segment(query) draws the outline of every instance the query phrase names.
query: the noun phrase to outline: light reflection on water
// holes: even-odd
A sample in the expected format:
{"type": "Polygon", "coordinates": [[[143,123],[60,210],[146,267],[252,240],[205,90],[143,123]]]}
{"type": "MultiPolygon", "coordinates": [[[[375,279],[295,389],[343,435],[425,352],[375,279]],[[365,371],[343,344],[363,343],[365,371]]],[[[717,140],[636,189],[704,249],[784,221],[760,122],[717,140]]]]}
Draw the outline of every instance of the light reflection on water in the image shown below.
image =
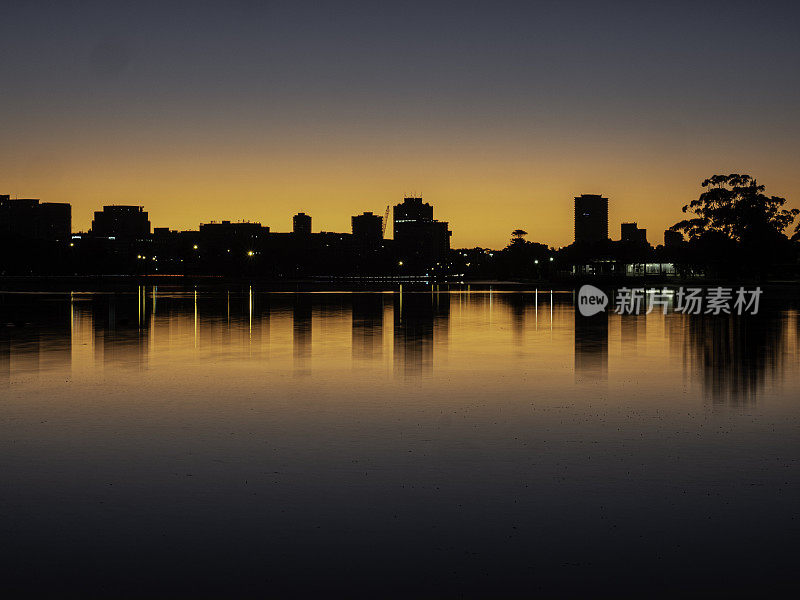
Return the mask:
{"type": "Polygon", "coordinates": [[[792,299],[766,299],[759,316],[601,315],[585,318],[575,313],[573,292],[478,290],[431,288],[389,293],[268,293],[250,288],[210,292],[141,287],[125,293],[0,294],[0,371],[3,503],[9,589],[20,593],[36,578],[44,588],[93,589],[81,565],[95,564],[107,574],[94,583],[111,592],[181,595],[339,592],[388,595],[387,586],[401,595],[492,595],[511,590],[582,594],[609,584],[640,592],[656,589],[789,589],[800,524],[797,466],[800,429],[797,308],[792,299]]]}
{"type": "Polygon", "coordinates": [[[4,294],[0,346],[0,384],[28,381],[32,375],[62,376],[73,371],[94,372],[109,366],[142,368],[156,378],[175,369],[190,369],[199,361],[233,361],[265,372],[289,370],[306,376],[316,370],[392,367],[394,376],[436,378],[437,368],[473,374],[500,364],[508,374],[533,371],[554,383],[568,384],[567,369],[573,370],[573,382],[605,382],[635,378],[698,386],[705,400],[720,403],[755,403],[762,392],[783,384],[787,371],[797,367],[797,311],[786,300],[765,308],[757,316],[693,316],[677,314],[617,315],[612,311],[585,318],[573,310],[573,292],[530,291],[520,292],[423,289],[398,293],[272,293],[244,290],[205,293],[174,291],[142,286],[135,293],[4,294]]]}

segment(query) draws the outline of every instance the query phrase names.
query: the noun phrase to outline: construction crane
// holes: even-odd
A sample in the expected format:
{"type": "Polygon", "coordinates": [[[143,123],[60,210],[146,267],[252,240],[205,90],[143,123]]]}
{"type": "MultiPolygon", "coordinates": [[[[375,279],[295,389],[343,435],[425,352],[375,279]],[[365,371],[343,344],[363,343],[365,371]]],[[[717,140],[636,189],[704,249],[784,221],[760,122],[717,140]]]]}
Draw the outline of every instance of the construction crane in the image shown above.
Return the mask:
{"type": "Polygon", "coordinates": [[[384,219],[383,217],[382,232],[382,237],[385,237],[385,233],[388,221],[389,214],[390,210],[390,205],[387,205],[385,212],[384,219]]]}

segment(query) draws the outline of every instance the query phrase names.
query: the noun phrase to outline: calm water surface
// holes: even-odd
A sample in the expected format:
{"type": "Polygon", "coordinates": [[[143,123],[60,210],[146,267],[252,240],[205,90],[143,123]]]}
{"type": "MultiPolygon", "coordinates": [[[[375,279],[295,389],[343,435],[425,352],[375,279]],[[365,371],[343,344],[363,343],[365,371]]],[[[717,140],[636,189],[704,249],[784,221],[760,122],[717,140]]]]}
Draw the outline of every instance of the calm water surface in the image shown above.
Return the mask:
{"type": "Polygon", "coordinates": [[[122,293],[0,293],[0,588],[17,596],[177,597],[360,596],[458,597],[721,594],[789,594],[797,591],[796,570],[800,552],[800,333],[796,300],[766,295],[758,316],[713,317],[672,315],[576,317],[572,292],[512,292],[435,288],[389,293],[269,293],[246,289],[203,292],[135,287],[122,293]]]}

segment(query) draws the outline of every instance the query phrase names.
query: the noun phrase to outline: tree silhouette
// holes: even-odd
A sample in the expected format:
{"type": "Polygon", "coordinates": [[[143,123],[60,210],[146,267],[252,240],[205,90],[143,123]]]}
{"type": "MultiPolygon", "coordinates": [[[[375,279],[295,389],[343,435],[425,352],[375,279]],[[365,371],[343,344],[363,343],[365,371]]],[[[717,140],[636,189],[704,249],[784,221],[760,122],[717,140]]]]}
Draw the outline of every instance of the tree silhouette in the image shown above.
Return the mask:
{"type": "Polygon", "coordinates": [[[715,175],[701,183],[702,187],[709,189],[682,209],[684,213],[691,212],[695,217],[678,222],[671,229],[681,231],[687,234],[690,240],[699,238],[711,232],[722,235],[736,242],[748,243],[757,242],[776,235],[783,235],[784,230],[793,222],[800,209],[783,209],[786,199],[775,196],[764,195],[765,187],[748,175],[731,174],[729,175],[715,175]]]}
{"type": "Polygon", "coordinates": [[[515,229],[512,233],[511,244],[520,244],[525,242],[525,236],[528,235],[527,231],[520,229],[515,229]]]}
{"type": "Polygon", "coordinates": [[[699,197],[683,207],[683,212],[694,215],[675,224],[670,229],[685,232],[692,247],[694,256],[718,267],[723,271],[741,267],[761,272],[780,261],[789,254],[790,242],[784,232],[793,222],[800,210],[783,208],[786,198],[765,195],[765,186],[759,185],[755,179],[745,174],[713,175],[701,183],[702,188],[707,188],[699,197]]]}

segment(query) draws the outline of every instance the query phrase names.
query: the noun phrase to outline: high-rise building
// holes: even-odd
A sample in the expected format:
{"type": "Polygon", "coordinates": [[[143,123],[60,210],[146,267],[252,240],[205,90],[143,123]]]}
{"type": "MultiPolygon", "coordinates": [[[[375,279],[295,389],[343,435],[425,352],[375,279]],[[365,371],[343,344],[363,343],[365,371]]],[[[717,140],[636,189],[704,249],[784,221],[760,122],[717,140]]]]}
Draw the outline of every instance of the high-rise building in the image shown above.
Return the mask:
{"type": "Polygon", "coordinates": [[[405,198],[402,204],[394,205],[393,220],[393,236],[399,260],[405,264],[408,270],[427,271],[445,260],[450,249],[450,239],[451,233],[448,228],[448,223],[433,219],[433,206],[423,202],[421,198],[405,198]]]}
{"type": "Polygon", "coordinates": [[[576,244],[581,244],[603,242],[608,240],[608,199],[596,194],[584,194],[574,198],[574,235],[576,244]]]}
{"type": "Polygon", "coordinates": [[[39,200],[33,199],[10,199],[8,195],[0,197],[0,234],[29,239],[33,239],[37,238],[37,228],[39,200]]]}
{"type": "Polygon", "coordinates": [[[39,225],[38,223],[39,236],[44,239],[59,240],[66,240],[70,239],[72,231],[71,226],[71,205],[68,203],[59,203],[45,202],[40,204],[39,209],[39,225]]]}
{"type": "Polygon", "coordinates": [[[96,211],[92,222],[91,235],[98,237],[131,238],[143,238],[149,236],[151,226],[147,213],[142,206],[116,205],[103,206],[103,211],[96,211]]]}
{"type": "Polygon", "coordinates": [[[403,203],[395,206],[393,210],[393,217],[394,229],[395,235],[398,230],[398,225],[402,231],[403,223],[417,223],[433,221],[433,209],[432,205],[423,202],[422,198],[410,198],[404,198],[403,203]]]}
{"type": "Polygon", "coordinates": [[[311,216],[304,213],[305,212],[300,212],[293,217],[293,233],[298,236],[311,236],[311,216]]]}
{"type": "Polygon", "coordinates": [[[630,223],[621,223],[621,241],[626,244],[647,245],[646,228],[638,228],[638,225],[635,221],[630,223]]]}
{"type": "Polygon", "coordinates": [[[383,218],[370,212],[365,212],[362,214],[351,217],[353,239],[357,243],[362,245],[379,246],[383,238],[383,218]]]}
{"type": "Polygon", "coordinates": [[[71,235],[71,205],[67,203],[42,203],[37,199],[11,199],[9,195],[0,195],[0,235],[22,238],[61,241],[69,239],[71,235]]]}

